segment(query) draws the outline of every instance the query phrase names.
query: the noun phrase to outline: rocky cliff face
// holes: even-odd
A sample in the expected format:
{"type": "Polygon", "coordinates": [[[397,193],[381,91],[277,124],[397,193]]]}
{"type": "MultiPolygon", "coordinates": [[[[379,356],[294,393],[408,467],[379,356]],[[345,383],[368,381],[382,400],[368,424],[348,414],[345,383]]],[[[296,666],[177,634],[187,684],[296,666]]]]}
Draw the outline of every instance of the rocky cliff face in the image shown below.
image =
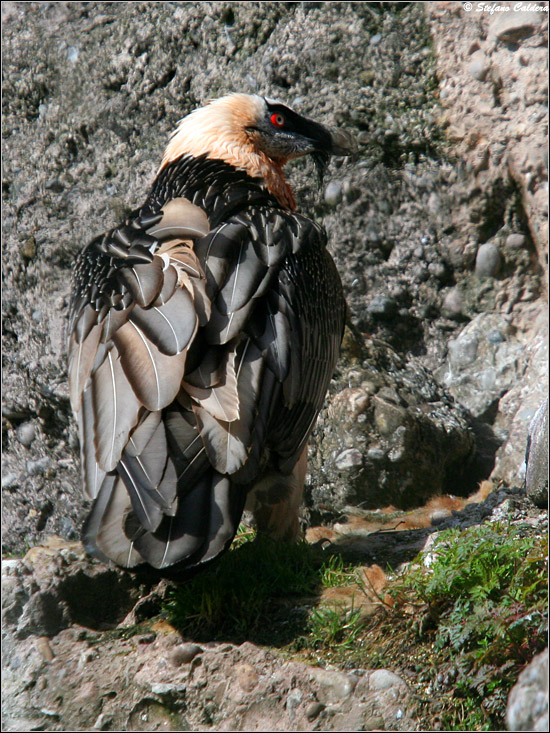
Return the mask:
{"type": "Polygon", "coordinates": [[[412,507],[439,493],[468,494],[487,476],[509,485],[520,484],[529,424],[545,397],[547,360],[546,238],[547,159],[544,146],[547,117],[547,12],[533,10],[499,15],[465,10],[460,3],[226,3],[3,3],[3,161],[4,251],[3,274],[4,402],[3,551],[19,554],[53,534],[76,541],[86,509],[81,497],[76,433],[70,414],[66,381],[64,332],[72,263],[77,250],[144,200],[169,134],[182,116],[207,99],[236,89],[278,98],[317,119],[354,132],[361,148],[357,161],[334,161],[320,191],[310,163],[298,162],[289,171],[301,211],[325,223],[351,311],[341,362],[312,440],[305,517],[309,524],[329,522],[354,507],[412,507]]]}

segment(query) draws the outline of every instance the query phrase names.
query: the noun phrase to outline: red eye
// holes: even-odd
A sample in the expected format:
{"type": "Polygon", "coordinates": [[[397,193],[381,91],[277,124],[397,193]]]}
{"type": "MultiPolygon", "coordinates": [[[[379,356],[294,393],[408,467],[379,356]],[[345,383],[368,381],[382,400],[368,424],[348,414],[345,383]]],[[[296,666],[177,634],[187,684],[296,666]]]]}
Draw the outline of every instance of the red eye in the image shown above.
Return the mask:
{"type": "Polygon", "coordinates": [[[276,113],[272,114],[270,119],[272,124],[277,127],[283,127],[285,123],[285,120],[283,115],[279,113],[276,113]]]}

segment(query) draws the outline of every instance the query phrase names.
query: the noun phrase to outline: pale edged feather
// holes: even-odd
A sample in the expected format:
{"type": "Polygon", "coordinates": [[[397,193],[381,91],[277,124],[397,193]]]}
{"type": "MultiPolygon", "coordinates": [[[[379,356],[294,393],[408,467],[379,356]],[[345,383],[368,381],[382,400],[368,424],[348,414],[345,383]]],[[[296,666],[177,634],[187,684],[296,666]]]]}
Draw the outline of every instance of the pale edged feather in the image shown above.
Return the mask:
{"type": "Polygon", "coordinates": [[[117,470],[125,486],[129,496],[133,511],[140,525],[147,531],[153,531],[157,529],[164,516],[160,504],[156,502],[151,493],[139,480],[136,468],[137,458],[132,458],[127,461],[123,458],[118,462],[117,470]]]}
{"type": "Polygon", "coordinates": [[[84,305],[85,301],[80,304],[80,308],[74,324],[71,329],[71,331],[77,343],[81,343],[87,337],[90,332],[98,322],[98,314],[93,305],[89,304],[84,305]]]}
{"type": "Polygon", "coordinates": [[[162,207],[162,219],[149,228],[146,233],[159,239],[165,239],[175,237],[186,237],[197,238],[206,236],[210,230],[210,224],[204,210],[192,203],[184,197],[176,197],[162,207]]]}
{"type": "Polygon", "coordinates": [[[193,289],[192,296],[199,323],[199,326],[204,327],[208,322],[211,316],[212,308],[211,301],[207,294],[206,287],[206,282],[204,279],[190,278],[190,282],[193,289]]]}
{"type": "Polygon", "coordinates": [[[250,242],[241,242],[236,259],[227,279],[220,290],[216,298],[216,305],[219,311],[224,314],[229,314],[241,309],[255,294],[267,271],[267,267],[259,261],[250,242]]]}
{"type": "Polygon", "coordinates": [[[185,375],[185,382],[195,387],[203,389],[216,385],[224,380],[224,370],[229,351],[235,352],[236,342],[233,343],[225,345],[209,345],[202,351],[200,362],[197,368],[185,375]]]}
{"type": "Polygon", "coordinates": [[[226,477],[218,474],[214,476],[212,483],[210,520],[206,540],[200,556],[194,560],[198,563],[204,563],[212,559],[228,549],[236,533],[244,506],[245,494],[241,487],[233,486],[230,480],[226,477]]]}
{"type": "Polygon", "coordinates": [[[112,473],[107,475],[104,473],[102,481],[98,488],[92,508],[85,520],[82,532],[82,541],[88,553],[108,564],[111,563],[111,559],[97,547],[97,534],[110,499],[114,485],[118,479],[117,475],[112,473]]]}
{"type": "Polygon", "coordinates": [[[149,564],[158,569],[167,567],[196,553],[204,543],[208,531],[210,512],[210,486],[212,478],[212,471],[203,474],[201,479],[185,497],[180,500],[176,516],[165,518],[156,532],[147,532],[135,540],[135,546],[139,553],[149,564]]]}
{"type": "Polygon", "coordinates": [[[127,287],[136,303],[142,306],[147,306],[153,302],[158,296],[162,288],[164,281],[163,270],[164,266],[164,262],[160,257],[154,256],[151,262],[121,267],[118,271],[117,275],[119,280],[127,287]]]}
{"type": "Polygon", "coordinates": [[[97,461],[94,438],[94,413],[91,387],[89,387],[83,392],[80,410],[75,413],[79,429],[80,441],[81,465],[83,479],[84,491],[86,498],[94,500],[97,496],[105,476],[105,471],[101,469],[97,461]]]}
{"type": "Polygon", "coordinates": [[[160,419],[152,433],[147,423],[142,426],[149,434],[148,440],[144,443],[144,435],[143,430],[137,438],[137,444],[132,435],[129,441],[128,446],[122,457],[125,464],[125,470],[133,477],[133,486],[147,494],[165,513],[173,513],[173,505],[176,499],[177,483],[175,470],[169,470],[168,464],[170,460],[164,422],[160,419]],[[140,443],[139,454],[135,451],[140,443]]]}
{"type": "Polygon", "coordinates": [[[159,410],[155,412],[144,412],[140,421],[130,436],[126,449],[126,453],[132,456],[137,456],[142,452],[156,430],[162,418],[162,414],[159,410]]]}
{"type": "Polygon", "coordinates": [[[214,344],[225,344],[233,339],[241,333],[246,325],[248,320],[255,305],[254,301],[249,301],[243,308],[230,314],[222,314],[215,305],[212,308],[210,319],[205,328],[205,334],[209,343],[214,344]]]}
{"type": "Polygon", "coordinates": [[[110,308],[103,322],[103,328],[101,340],[104,344],[111,340],[113,335],[127,320],[134,306],[133,302],[128,308],[120,309],[110,308]]]}
{"type": "Polygon", "coordinates": [[[186,348],[194,336],[198,327],[198,321],[193,302],[187,291],[180,289],[175,292],[168,302],[161,306],[155,306],[145,309],[135,306],[130,316],[130,321],[142,331],[147,339],[155,345],[163,354],[172,355],[178,354],[186,348]]]}
{"type": "Polygon", "coordinates": [[[162,287],[158,296],[153,302],[153,306],[160,306],[167,302],[172,296],[178,283],[178,273],[175,267],[170,265],[164,269],[163,276],[164,278],[162,287]]]}
{"type": "MultiPolygon", "coordinates": [[[[135,536],[144,531],[138,528],[134,535],[127,537],[127,520],[132,508],[130,498],[126,488],[121,478],[117,477],[114,483],[107,501],[98,502],[98,516],[105,503],[103,511],[99,518],[94,517],[89,523],[86,534],[102,554],[122,567],[130,568],[142,563],[143,559],[135,547],[135,536]]],[[[95,506],[92,513],[96,510],[95,506]]]]}
{"type": "Polygon", "coordinates": [[[195,244],[195,252],[203,266],[207,281],[207,292],[212,299],[226,281],[231,269],[237,249],[247,234],[246,228],[242,225],[234,222],[226,222],[215,231],[195,244]]]}
{"type": "Polygon", "coordinates": [[[214,417],[200,405],[192,405],[197,419],[197,423],[209,460],[217,471],[224,474],[232,474],[241,468],[246,461],[251,442],[251,437],[263,364],[261,353],[255,345],[248,339],[244,346],[237,371],[237,387],[239,399],[239,419],[232,422],[223,421],[214,417]]]}
{"type": "Polygon", "coordinates": [[[220,375],[217,382],[213,382],[211,374],[208,372],[207,365],[201,364],[194,372],[195,385],[184,381],[181,385],[195,401],[215,418],[227,422],[231,422],[239,419],[239,400],[235,367],[235,349],[229,349],[216,372],[220,375]],[[196,382],[201,380],[204,371],[204,383],[210,386],[198,387],[196,382]]]}
{"type": "Polygon", "coordinates": [[[267,365],[276,376],[279,381],[283,382],[288,375],[290,364],[291,341],[290,326],[287,316],[268,300],[264,307],[257,309],[249,325],[249,331],[258,347],[265,355],[267,365]]]}
{"type": "Polygon", "coordinates": [[[170,242],[159,250],[159,255],[163,254],[168,258],[171,265],[184,272],[192,277],[201,278],[205,277],[204,272],[195,253],[187,241],[178,240],[175,242],[170,242]]]}
{"type": "Polygon", "coordinates": [[[130,432],[137,423],[141,404],[131,387],[122,368],[116,348],[112,348],[106,355],[105,359],[101,365],[94,373],[92,379],[92,396],[94,419],[94,441],[96,448],[96,458],[101,468],[107,472],[115,469],[129,436],[130,432]]]}
{"type": "Polygon", "coordinates": [[[173,356],[164,354],[152,343],[135,323],[128,321],[113,335],[113,340],[120,354],[122,367],[136,395],[146,408],[152,411],[160,410],[172,402],[180,388],[185,366],[186,355],[185,351],[173,356]]]}
{"type": "Polygon", "coordinates": [[[102,333],[102,326],[96,325],[90,331],[85,339],[79,343],[73,334],[70,338],[69,347],[69,356],[68,377],[71,407],[74,413],[79,410],[83,393],[92,370],[98,346],[102,333]]]}

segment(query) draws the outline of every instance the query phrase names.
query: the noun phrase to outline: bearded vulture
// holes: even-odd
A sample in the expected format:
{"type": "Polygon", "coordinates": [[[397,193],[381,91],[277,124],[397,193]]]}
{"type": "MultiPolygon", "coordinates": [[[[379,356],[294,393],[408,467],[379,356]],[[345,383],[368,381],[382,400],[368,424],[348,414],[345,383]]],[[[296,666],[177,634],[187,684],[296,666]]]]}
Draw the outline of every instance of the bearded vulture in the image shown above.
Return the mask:
{"type": "Polygon", "coordinates": [[[259,531],[288,542],[299,536],[298,512],[306,471],[308,437],[320,411],[338,357],[346,310],[340,278],[327,248],[324,228],[296,212],[295,198],[282,170],[288,160],[310,154],[322,172],[331,155],[350,155],[354,149],[353,137],[305,118],[279,102],[255,95],[232,94],[210,102],[181,120],[166,149],[147,201],[122,224],[91,241],[76,258],[69,318],[69,381],[71,404],[79,427],[84,493],[93,503],[82,533],[85,546],[94,557],[131,569],[144,564],[169,573],[197,569],[220,555],[231,545],[245,507],[252,511],[259,531]]]}

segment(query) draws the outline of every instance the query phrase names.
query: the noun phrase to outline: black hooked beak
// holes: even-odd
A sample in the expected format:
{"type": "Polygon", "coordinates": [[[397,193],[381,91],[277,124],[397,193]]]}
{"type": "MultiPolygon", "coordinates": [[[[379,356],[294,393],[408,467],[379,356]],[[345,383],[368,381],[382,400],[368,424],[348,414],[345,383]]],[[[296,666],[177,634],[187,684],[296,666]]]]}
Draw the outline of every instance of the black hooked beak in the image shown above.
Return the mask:
{"type": "Polygon", "coordinates": [[[330,128],[319,125],[322,130],[315,140],[311,140],[314,144],[314,149],[312,156],[317,172],[320,186],[323,182],[324,177],[331,156],[352,156],[356,154],[358,149],[355,139],[350,133],[332,128],[330,128]]]}

